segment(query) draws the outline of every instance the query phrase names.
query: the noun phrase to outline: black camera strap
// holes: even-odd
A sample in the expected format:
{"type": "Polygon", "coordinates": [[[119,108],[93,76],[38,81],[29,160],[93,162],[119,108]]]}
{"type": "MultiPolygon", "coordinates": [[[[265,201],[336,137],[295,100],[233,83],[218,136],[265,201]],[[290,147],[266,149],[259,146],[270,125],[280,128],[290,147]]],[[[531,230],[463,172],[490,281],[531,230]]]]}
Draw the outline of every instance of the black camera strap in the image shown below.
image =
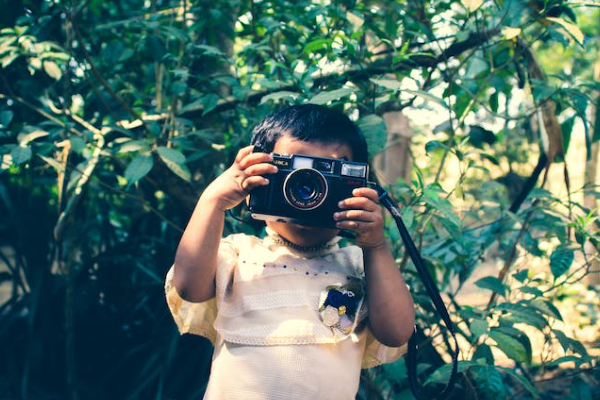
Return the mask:
{"type": "Polygon", "coordinates": [[[375,188],[379,194],[380,202],[391,214],[395,221],[404,244],[408,253],[411,258],[416,269],[434,306],[454,340],[454,350],[449,349],[452,356],[452,367],[449,379],[444,389],[439,393],[431,397],[425,397],[420,391],[417,379],[417,375],[416,371],[417,361],[416,353],[418,348],[416,334],[416,325],[408,344],[408,350],[406,362],[409,382],[412,393],[418,400],[426,400],[441,399],[446,397],[452,389],[456,381],[459,350],[457,339],[455,333],[455,328],[438,290],[426,267],[424,262],[409,233],[405,225],[402,220],[400,211],[384,189],[375,183],[375,188]]]}

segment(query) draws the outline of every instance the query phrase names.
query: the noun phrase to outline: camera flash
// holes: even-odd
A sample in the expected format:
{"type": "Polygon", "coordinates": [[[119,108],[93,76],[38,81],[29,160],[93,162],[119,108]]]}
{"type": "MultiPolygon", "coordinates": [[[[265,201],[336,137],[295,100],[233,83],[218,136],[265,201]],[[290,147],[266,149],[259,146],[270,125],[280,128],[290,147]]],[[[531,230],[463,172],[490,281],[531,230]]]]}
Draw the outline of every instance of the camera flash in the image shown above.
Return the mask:
{"type": "Polygon", "coordinates": [[[365,178],[366,176],[366,166],[364,165],[359,165],[343,164],[342,167],[341,171],[341,175],[361,178],[365,178]]]}

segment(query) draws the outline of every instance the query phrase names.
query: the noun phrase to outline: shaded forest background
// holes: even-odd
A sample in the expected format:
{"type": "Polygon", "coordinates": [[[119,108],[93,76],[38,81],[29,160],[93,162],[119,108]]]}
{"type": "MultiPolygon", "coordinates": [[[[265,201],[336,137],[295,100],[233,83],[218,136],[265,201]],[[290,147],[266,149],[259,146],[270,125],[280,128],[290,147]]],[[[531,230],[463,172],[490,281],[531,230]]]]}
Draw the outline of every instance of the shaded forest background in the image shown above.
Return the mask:
{"type": "MultiPolygon", "coordinates": [[[[112,2],[96,0],[0,0],[0,331],[0,399],[200,399],[206,385],[212,348],[203,338],[178,335],[165,304],[162,284],[182,231],[201,190],[230,163],[238,148],[247,144],[254,123],[284,104],[311,102],[338,108],[350,115],[365,132],[375,167],[403,209],[403,217],[438,284],[458,328],[461,350],[460,377],[452,399],[600,399],[598,299],[599,243],[597,164],[600,130],[597,121],[600,24],[597,1],[536,0],[386,1],[132,0],[112,2]]],[[[427,392],[438,390],[448,378],[448,339],[392,224],[387,233],[416,301],[421,346],[419,374],[427,392]]],[[[409,398],[404,360],[363,372],[358,399],[409,398]]],[[[254,227],[227,215],[226,232],[256,232],[254,227]]],[[[237,209],[236,218],[248,219],[244,209],[237,209]]]]}

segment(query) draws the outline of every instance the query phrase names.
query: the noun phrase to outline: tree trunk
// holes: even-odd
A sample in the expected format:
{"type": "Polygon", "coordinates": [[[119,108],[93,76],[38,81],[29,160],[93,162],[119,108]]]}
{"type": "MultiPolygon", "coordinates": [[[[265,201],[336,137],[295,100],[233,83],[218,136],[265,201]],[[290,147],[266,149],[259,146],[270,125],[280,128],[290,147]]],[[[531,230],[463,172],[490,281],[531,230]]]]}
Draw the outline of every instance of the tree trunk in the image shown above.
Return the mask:
{"type": "MultiPolygon", "coordinates": [[[[585,168],[585,187],[590,187],[593,191],[598,189],[594,186],[598,184],[598,163],[600,148],[600,143],[596,142],[592,144],[592,150],[591,159],[587,160],[585,168]]],[[[591,259],[590,270],[595,272],[590,273],[587,277],[588,284],[597,286],[600,285],[600,264],[597,259],[591,259]]],[[[590,210],[597,209],[598,205],[595,196],[589,194],[584,196],[584,207],[590,210]]],[[[597,109],[600,97],[596,96],[595,101],[591,109],[590,123],[593,127],[600,121],[596,121],[597,109]]],[[[596,82],[600,80],[600,53],[598,53],[594,71],[594,78],[596,82]]],[[[597,252],[593,245],[589,241],[585,243],[584,251],[589,254],[593,254],[597,252]]]]}
{"type": "Polygon", "coordinates": [[[384,112],[383,117],[388,133],[388,137],[386,146],[384,150],[373,158],[373,166],[377,173],[378,178],[385,184],[396,184],[399,178],[409,182],[412,168],[412,159],[410,151],[411,141],[414,134],[408,123],[408,118],[399,110],[384,112]]]}

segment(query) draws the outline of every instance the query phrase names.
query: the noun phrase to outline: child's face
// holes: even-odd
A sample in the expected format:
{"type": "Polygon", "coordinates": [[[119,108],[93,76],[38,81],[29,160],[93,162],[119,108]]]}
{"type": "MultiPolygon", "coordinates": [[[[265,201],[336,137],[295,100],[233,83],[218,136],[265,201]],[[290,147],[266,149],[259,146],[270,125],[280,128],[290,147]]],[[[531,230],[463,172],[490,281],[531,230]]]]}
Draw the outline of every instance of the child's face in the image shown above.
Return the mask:
{"type": "MultiPolygon", "coordinates": [[[[353,157],[352,150],[348,144],[341,142],[324,143],[318,142],[307,142],[301,141],[286,135],[284,135],[276,141],[273,152],[279,154],[302,154],[317,157],[321,157],[341,159],[352,161],[353,157]]],[[[286,239],[297,245],[304,246],[313,246],[325,243],[335,237],[340,230],[317,227],[312,227],[280,222],[268,221],[265,224],[286,239]]]]}

